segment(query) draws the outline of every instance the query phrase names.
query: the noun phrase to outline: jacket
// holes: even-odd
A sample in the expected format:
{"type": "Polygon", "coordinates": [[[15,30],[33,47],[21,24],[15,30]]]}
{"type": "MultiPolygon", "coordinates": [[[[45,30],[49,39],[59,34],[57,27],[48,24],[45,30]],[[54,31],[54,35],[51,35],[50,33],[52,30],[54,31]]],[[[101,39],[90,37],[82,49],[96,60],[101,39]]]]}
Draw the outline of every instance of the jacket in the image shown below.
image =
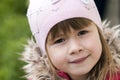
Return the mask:
{"type": "MultiPolygon", "coordinates": [[[[52,77],[52,80],[54,76],[55,78],[55,80],[70,80],[66,74],[62,73],[56,73],[59,75],[54,75],[54,72],[52,71],[52,67],[51,67],[47,64],[49,64],[49,62],[45,54],[42,54],[41,50],[40,52],[40,49],[33,39],[29,39],[28,42],[28,44],[26,44],[24,50],[21,55],[22,55],[22,58],[21,59],[25,62],[27,63],[23,68],[25,71],[27,75],[25,77],[31,80],[31,79],[34,80],[51,80],[52,77]],[[63,77],[60,77],[61,76],[63,77]]],[[[109,27],[109,23],[110,24],[108,21],[104,21],[102,25],[103,27],[103,32],[104,36],[108,43],[110,47],[111,52],[114,60],[116,63],[116,68],[120,68],[120,25],[112,26],[114,27],[109,27]]],[[[120,80],[120,74],[118,71],[117,77],[113,79],[116,80],[118,80],[116,79],[120,80]]],[[[109,74],[106,78],[106,80],[109,80],[109,74]]]]}

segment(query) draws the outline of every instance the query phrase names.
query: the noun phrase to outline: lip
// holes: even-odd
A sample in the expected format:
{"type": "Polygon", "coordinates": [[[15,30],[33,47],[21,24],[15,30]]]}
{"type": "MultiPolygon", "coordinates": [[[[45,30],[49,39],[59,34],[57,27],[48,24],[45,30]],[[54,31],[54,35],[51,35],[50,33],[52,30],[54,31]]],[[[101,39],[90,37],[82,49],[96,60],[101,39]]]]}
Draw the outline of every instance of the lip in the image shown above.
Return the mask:
{"type": "Polygon", "coordinates": [[[87,59],[90,55],[84,57],[77,59],[76,59],[68,63],[76,63],[74,64],[79,63],[81,63],[87,59]]]}

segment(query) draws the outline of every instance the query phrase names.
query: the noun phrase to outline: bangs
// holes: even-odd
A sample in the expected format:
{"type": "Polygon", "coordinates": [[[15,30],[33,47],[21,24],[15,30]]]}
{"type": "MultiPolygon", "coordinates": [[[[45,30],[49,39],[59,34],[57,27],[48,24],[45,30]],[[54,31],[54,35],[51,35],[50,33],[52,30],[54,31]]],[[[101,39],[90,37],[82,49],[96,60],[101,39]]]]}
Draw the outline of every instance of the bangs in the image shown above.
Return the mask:
{"type": "Polygon", "coordinates": [[[69,34],[71,28],[75,30],[77,30],[81,29],[85,27],[87,27],[93,22],[91,20],[84,18],[73,18],[69,19],[62,21],[58,23],[54,26],[53,27],[50,31],[48,36],[50,36],[48,37],[52,40],[60,34],[61,32],[66,35],[69,34]]]}

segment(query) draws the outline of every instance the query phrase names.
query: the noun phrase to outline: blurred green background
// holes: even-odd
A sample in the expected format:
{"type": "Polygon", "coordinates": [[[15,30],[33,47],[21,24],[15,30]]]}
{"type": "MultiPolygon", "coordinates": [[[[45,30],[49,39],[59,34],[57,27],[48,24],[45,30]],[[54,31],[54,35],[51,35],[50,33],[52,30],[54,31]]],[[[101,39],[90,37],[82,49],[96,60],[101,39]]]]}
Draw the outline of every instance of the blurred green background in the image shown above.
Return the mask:
{"type": "Polygon", "coordinates": [[[22,52],[24,47],[23,46],[25,43],[26,45],[27,39],[31,37],[31,34],[29,29],[27,20],[26,16],[27,6],[28,1],[26,0],[1,0],[0,3],[0,80],[25,80],[25,79],[21,77],[24,76],[25,73],[23,72],[22,67],[24,63],[23,62],[19,60],[20,56],[20,55],[17,54],[21,52],[22,52]]]}

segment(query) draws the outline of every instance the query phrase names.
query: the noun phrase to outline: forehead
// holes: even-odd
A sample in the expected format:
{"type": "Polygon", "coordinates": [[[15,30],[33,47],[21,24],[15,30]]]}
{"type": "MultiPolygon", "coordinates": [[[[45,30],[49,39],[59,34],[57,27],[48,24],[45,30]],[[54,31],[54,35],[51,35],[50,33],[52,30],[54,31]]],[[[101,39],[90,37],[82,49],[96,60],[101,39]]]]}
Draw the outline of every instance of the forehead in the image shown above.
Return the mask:
{"type": "Polygon", "coordinates": [[[70,18],[72,19],[68,19],[60,22],[53,26],[53,27],[50,31],[48,35],[49,36],[51,36],[51,39],[55,38],[57,36],[61,33],[65,34],[65,35],[69,33],[71,29],[75,30],[82,29],[82,28],[87,27],[93,23],[91,20],[84,18],[70,18]]]}

